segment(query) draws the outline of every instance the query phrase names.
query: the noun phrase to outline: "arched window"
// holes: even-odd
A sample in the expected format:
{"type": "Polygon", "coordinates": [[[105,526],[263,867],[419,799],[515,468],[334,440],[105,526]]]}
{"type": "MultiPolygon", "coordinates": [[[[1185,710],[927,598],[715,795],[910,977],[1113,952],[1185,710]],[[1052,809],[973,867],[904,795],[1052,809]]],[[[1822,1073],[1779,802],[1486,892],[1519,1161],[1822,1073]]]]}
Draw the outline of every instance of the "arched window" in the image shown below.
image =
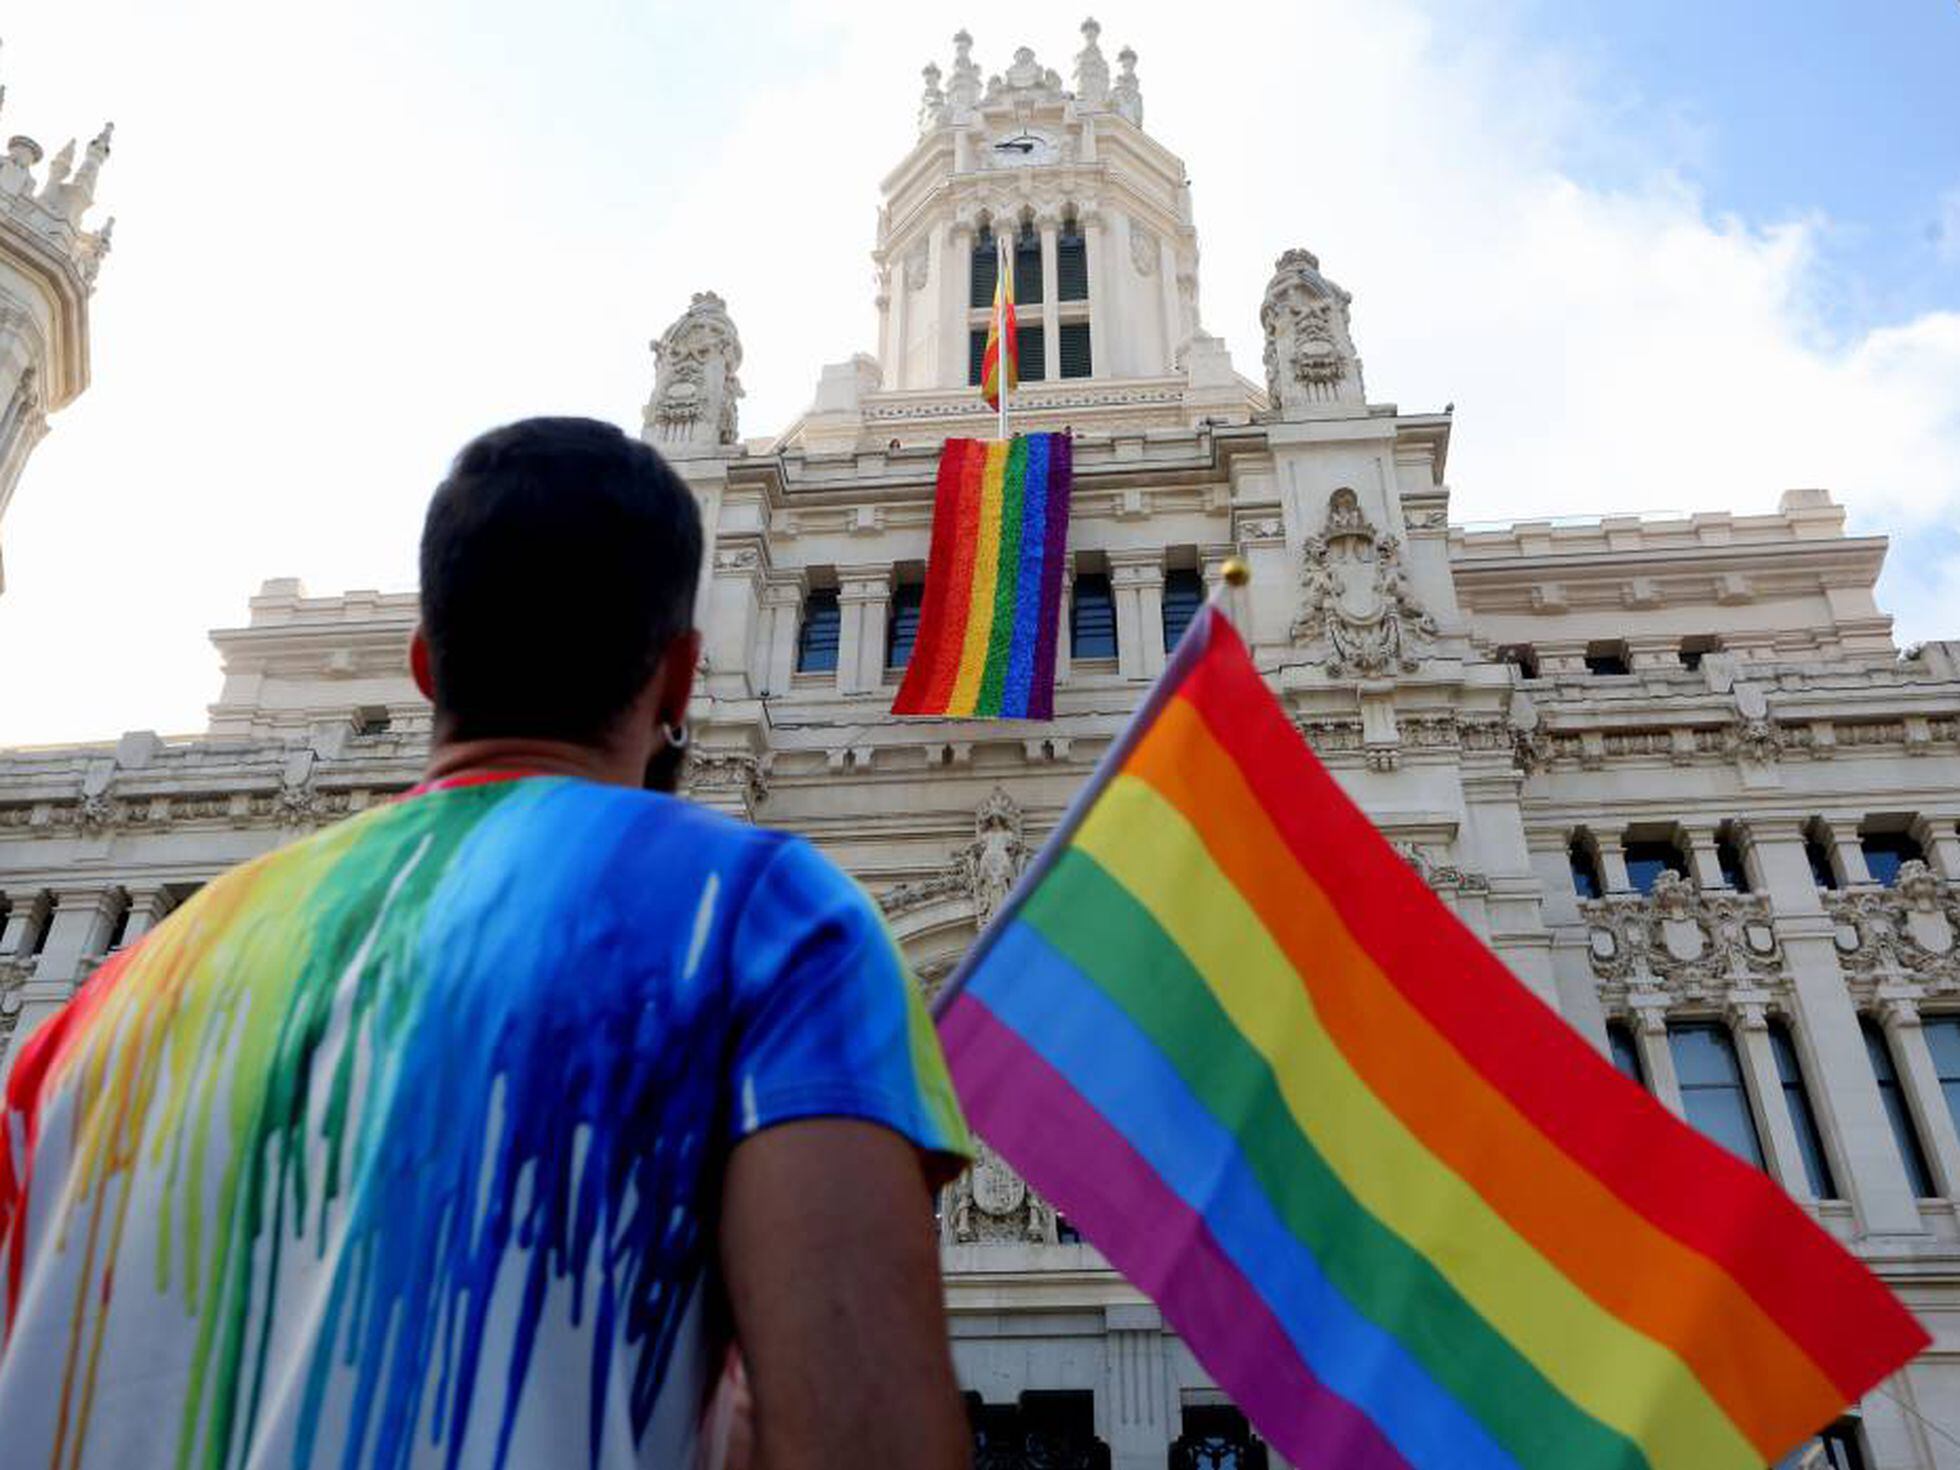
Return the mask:
{"type": "Polygon", "coordinates": [[[1014,253],[1014,277],[1013,282],[1017,307],[1021,305],[1040,305],[1044,299],[1044,277],[1040,235],[1031,223],[1024,222],[1015,240],[1014,253]]]}
{"type": "Polygon", "coordinates": [[[1071,216],[1063,224],[1057,243],[1057,299],[1063,302],[1088,300],[1089,294],[1086,243],[1077,221],[1071,216]]]}

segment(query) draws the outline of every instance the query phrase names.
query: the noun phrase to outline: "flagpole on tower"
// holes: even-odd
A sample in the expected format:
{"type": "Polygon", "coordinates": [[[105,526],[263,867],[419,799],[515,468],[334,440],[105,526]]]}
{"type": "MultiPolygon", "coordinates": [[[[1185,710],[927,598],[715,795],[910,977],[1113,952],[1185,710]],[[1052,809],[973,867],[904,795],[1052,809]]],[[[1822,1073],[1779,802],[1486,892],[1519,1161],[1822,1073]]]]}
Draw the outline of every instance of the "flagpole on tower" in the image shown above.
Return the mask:
{"type": "MultiPolygon", "coordinates": [[[[1007,305],[1012,299],[1013,254],[1004,235],[996,235],[997,275],[1006,283],[1004,289],[997,288],[994,301],[999,423],[999,440],[1008,442],[1008,407],[1010,376],[1008,369],[1010,345],[1008,338],[1007,305]]],[[[1011,348],[1017,351],[1019,343],[1014,343],[1011,348]]]]}

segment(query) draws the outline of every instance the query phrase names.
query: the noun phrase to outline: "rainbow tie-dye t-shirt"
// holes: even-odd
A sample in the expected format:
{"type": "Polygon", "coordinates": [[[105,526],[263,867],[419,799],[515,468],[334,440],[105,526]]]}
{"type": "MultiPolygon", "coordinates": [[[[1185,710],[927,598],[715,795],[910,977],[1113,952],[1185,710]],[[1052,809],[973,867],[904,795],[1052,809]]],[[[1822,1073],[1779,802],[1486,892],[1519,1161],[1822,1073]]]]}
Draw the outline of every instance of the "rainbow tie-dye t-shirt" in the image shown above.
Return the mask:
{"type": "Polygon", "coordinates": [[[558,778],[530,777],[439,786],[366,813],[222,876],[136,946],[114,957],[21,1049],[9,1082],[0,1176],[0,1460],[26,1467],[689,1466],[720,1354],[713,1233],[726,1157],[741,1138],[786,1119],[843,1115],[887,1125],[932,1154],[962,1156],[970,1147],[929,1022],[872,904],[806,842],[740,825],[671,798],[558,778]]]}

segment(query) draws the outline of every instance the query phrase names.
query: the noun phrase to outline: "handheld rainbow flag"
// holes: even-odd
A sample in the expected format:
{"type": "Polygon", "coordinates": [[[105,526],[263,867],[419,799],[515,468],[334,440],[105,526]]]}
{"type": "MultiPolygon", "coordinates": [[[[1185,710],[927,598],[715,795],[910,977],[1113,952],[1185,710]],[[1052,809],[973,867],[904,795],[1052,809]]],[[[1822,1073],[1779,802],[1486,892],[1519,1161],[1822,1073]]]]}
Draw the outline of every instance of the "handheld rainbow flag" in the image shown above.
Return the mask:
{"type": "Polygon", "coordinates": [[[1071,491],[1071,441],[1065,433],[1036,433],[1004,442],[952,438],[941,451],[926,582],[913,654],[893,706],[894,714],[1047,719],[1051,717],[1061,581],[1071,491]]]}
{"type": "Polygon", "coordinates": [[[1001,411],[1005,423],[1004,396],[1018,386],[1018,335],[1013,286],[1013,254],[1002,239],[997,250],[997,278],[982,362],[982,392],[989,406],[1001,411]]]}
{"type": "Polygon", "coordinates": [[[1757,1466],[1775,1460],[1929,1341],[1896,1299],[1760,1173],[1706,1141],[1622,1077],[1458,923],[1320,766],[1269,693],[1224,616],[1206,608],[1151,696],[950,987],[938,1023],[960,1096],[975,1127],[1160,1306],[1195,1354],[1279,1452],[1299,1466],[1757,1466]]]}

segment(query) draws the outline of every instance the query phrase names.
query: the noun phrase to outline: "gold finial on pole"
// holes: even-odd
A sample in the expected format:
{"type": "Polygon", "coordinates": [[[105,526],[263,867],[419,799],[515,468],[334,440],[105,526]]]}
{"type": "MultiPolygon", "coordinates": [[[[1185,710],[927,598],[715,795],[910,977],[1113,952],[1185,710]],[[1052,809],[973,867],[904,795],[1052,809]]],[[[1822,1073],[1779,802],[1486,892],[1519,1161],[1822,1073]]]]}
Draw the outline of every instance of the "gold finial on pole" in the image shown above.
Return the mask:
{"type": "Polygon", "coordinates": [[[1235,555],[1225,559],[1221,565],[1220,572],[1224,581],[1228,586],[1236,588],[1243,587],[1249,583],[1251,575],[1249,566],[1243,558],[1235,555]]]}

